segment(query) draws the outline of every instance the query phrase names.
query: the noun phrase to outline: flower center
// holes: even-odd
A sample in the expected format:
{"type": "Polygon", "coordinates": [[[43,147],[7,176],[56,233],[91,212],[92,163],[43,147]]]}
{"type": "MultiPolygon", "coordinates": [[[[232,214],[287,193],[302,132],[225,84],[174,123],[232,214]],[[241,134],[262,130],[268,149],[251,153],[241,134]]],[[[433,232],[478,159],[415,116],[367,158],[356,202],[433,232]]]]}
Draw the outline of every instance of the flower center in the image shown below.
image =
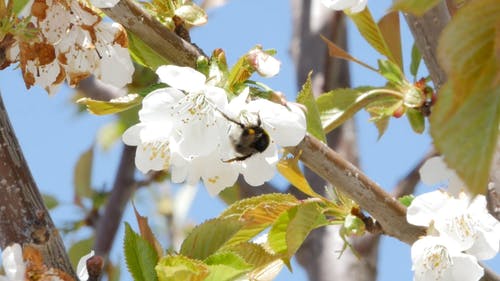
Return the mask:
{"type": "Polygon", "coordinates": [[[453,262],[447,248],[442,245],[435,245],[424,250],[425,254],[423,258],[423,266],[428,270],[436,272],[439,276],[448,268],[453,265],[453,262]]]}
{"type": "Polygon", "coordinates": [[[167,141],[153,141],[155,142],[151,142],[145,143],[143,147],[144,151],[148,150],[150,151],[149,160],[152,161],[155,159],[159,158],[163,160],[163,167],[164,169],[168,169],[170,164],[170,151],[169,142],[167,141]]]}
{"type": "Polygon", "coordinates": [[[457,238],[463,241],[473,238],[476,234],[476,224],[474,220],[469,213],[465,213],[458,216],[453,217],[447,222],[447,226],[451,233],[455,234],[457,238]]]}
{"type": "Polygon", "coordinates": [[[173,114],[178,114],[179,120],[185,124],[195,121],[204,121],[208,125],[215,123],[215,110],[213,105],[209,99],[202,93],[188,93],[181,99],[177,103],[173,108],[174,112],[173,114]]]}

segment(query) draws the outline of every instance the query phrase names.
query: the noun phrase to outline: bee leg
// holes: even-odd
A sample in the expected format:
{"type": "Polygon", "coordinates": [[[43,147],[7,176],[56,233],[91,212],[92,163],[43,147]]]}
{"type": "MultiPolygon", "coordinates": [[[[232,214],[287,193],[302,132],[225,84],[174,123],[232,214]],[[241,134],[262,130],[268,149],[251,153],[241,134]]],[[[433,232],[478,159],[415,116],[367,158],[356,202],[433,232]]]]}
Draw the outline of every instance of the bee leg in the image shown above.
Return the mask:
{"type": "Polygon", "coordinates": [[[246,155],[237,157],[227,160],[222,160],[224,163],[228,163],[236,161],[243,161],[252,156],[254,154],[250,154],[246,155]]]}

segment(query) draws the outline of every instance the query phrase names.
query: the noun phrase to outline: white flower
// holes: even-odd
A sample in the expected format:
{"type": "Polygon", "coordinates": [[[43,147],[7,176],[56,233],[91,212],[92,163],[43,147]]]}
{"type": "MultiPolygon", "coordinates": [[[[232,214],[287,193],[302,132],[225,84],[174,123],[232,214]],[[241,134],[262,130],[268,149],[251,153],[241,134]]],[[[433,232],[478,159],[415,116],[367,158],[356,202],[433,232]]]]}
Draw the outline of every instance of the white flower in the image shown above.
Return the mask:
{"type": "Polygon", "coordinates": [[[86,263],[88,259],[94,256],[94,252],[93,250],[88,254],[83,256],[79,261],[77,267],[77,275],[80,281],[87,281],[89,278],[89,276],[87,268],[87,263],[86,263]]]}
{"type": "MultiPolygon", "coordinates": [[[[297,145],[304,137],[306,130],[306,123],[305,116],[300,108],[292,104],[287,107],[264,99],[259,99],[247,102],[249,92],[247,89],[229,103],[225,110],[226,115],[238,122],[247,126],[260,124],[260,125],[270,137],[270,142],[267,148],[260,153],[256,153],[242,161],[237,162],[242,166],[241,172],[244,177],[246,182],[254,186],[260,185],[269,180],[275,175],[276,167],[278,160],[278,153],[277,144],[283,147],[297,145]]],[[[242,129],[239,124],[231,122],[232,132],[237,134],[232,137],[236,139],[241,135],[242,129]]]]}
{"type": "Polygon", "coordinates": [[[357,13],[363,11],[365,8],[368,0],[321,0],[322,4],[328,8],[334,10],[349,10],[350,13],[357,13]]]}
{"type": "Polygon", "coordinates": [[[20,245],[16,243],[12,245],[5,248],[2,253],[2,259],[3,265],[6,275],[7,276],[0,276],[0,281],[25,281],[25,276],[26,266],[23,257],[22,249],[20,245]]]}
{"type": "Polygon", "coordinates": [[[281,62],[272,56],[263,51],[261,47],[256,47],[250,51],[247,55],[247,59],[250,64],[261,76],[269,78],[274,76],[278,74],[280,70],[281,62]]]}
{"type": "Polygon", "coordinates": [[[458,195],[462,191],[464,190],[466,186],[457,175],[454,170],[448,168],[445,163],[442,156],[437,156],[428,159],[422,166],[419,171],[422,182],[427,185],[432,186],[437,184],[441,184],[447,182],[447,192],[454,195],[458,195]]]}
{"type": "Polygon", "coordinates": [[[438,280],[443,281],[471,281],[478,280],[484,274],[483,269],[477,262],[477,260],[474,256],[462,253],[450,240],[441,237],[429,236],[425,236],[414,243],[411,248],[412,266],[415,281],[434,281],[438,280]]]}
{"type": "Polygon", "coordinates": [[[407,219],[409,223],[421,226],[432,226],[443,238],[455,241],[461,251],[465,251],[475,256],[479,259],[489,259],[495,256],[499,252],[500,238],[500,222],[495,219],[486,209],[486,201],[484,195],[477,195],[475,199],[471,201],[465,193],[461,193],[458,199],[450,196],[442,191],[434,191],[416,197],[408,208],[407,213],[407,219]]]}
{"type": "Polygon", "coordinates": [[[92,5],[98,8],[110,8],[115,6],[120,0],[91,0],[92,5]]]}

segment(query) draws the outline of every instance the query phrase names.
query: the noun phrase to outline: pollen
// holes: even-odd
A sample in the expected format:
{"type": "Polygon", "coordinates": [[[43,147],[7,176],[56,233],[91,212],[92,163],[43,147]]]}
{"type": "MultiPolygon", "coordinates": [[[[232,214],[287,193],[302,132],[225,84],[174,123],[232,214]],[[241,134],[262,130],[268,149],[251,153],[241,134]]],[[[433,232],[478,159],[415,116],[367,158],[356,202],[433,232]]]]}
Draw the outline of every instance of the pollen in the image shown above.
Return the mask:
{"type": "Polygon", "coordinates": [[[208,178],[207,181],[212,184],[218,183],[216,182],[219,180],[219,176],[215,176],[215,177],[208,178]]]}

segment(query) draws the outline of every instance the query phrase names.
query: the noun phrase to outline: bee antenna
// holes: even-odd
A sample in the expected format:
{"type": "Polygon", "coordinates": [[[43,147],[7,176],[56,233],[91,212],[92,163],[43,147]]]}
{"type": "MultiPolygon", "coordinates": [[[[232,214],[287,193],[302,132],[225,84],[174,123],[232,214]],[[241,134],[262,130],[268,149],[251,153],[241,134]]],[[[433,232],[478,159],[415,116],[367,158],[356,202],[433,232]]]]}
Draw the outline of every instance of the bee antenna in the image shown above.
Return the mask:
{"type": "Polygon", "coordinates": [[[221,114],[224,117],[228,120],[238,125],[243,129],[245,128],[245,125],[240,122],[237,121],[231,118],[227,115],[221,110],[217,108],[216,108],[221,114]]]}

